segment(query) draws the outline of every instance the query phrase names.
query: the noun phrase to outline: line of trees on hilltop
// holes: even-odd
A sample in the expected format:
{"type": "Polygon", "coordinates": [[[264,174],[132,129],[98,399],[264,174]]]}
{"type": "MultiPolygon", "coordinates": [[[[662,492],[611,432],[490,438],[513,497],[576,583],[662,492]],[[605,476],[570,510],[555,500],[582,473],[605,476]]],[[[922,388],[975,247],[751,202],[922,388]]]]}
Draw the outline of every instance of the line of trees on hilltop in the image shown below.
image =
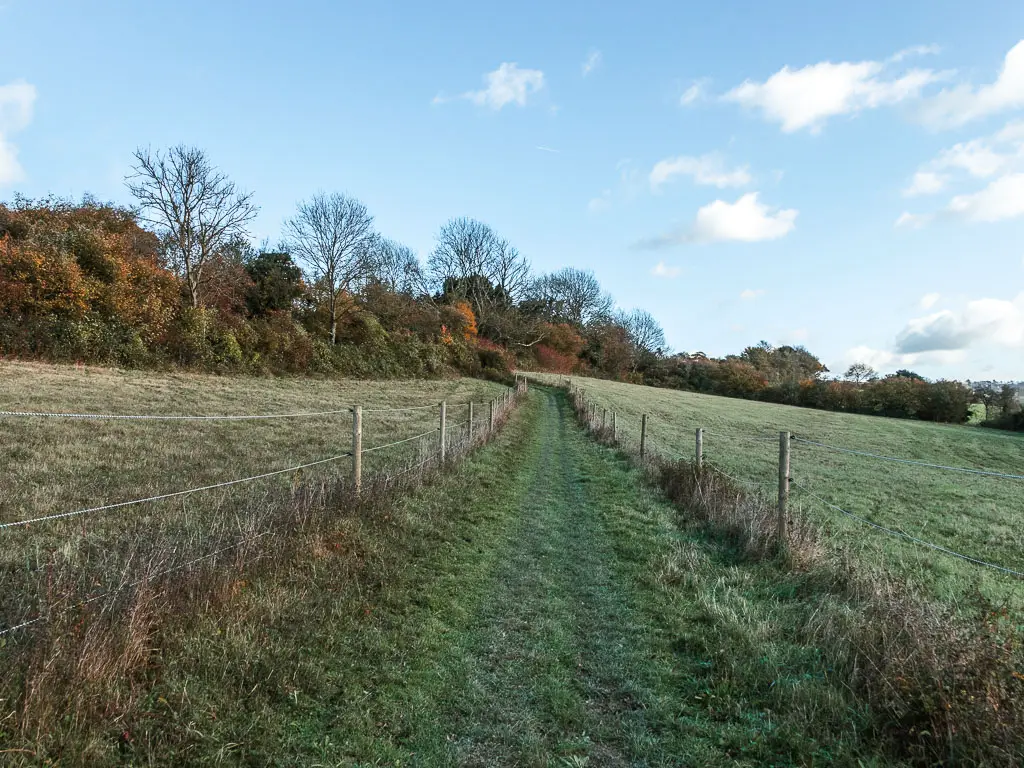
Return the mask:
{"type": "Polygon", "coordinates": [[[468,218],[453,218],[442,227],[424,264],[409,247],[382,236],[363,202],[343,193],[317,193],[298,204],[277,245],[251,243],[248,226],[259,212],[251,193],[241,191],[200,149],[180,145],[163,152],[139,149],[127,185],[139,205],[131,209],[86,198],[79,203],[52,197],[35,201],[18,196],[0,208],[0,355],[138,367],[173,367],[222,372],[335,373],[360,376],[424,376],[456,371],[502,378],[514,365],[619,378],[636,377],[666,352],[665,337],[657,321],[645,311],[621,312],[591,272],[571,268],[536,276],[523,254],[485,223],[468,218]]]}
{"type": "Polygon", "coordinates": [[[973,390],[960,382],[943,380],[930,382],[912,371],[901,370],[880,379],[867,364],[857,363],[849,368],[843,378],[829,378],[827,369],[817,357],[801,346],[773,346],[763,341],[757,345],[748,347],[740,354],[717,359],[708,357],[701,353],[668,355],[655,360],[643,371],[644,381],[651,385],[828,410],[893,417],[965,424],[971,416],[971,403],[978,401],[973,390]]]}
{"type": "Polygon", "coordinates": [[[247,228],[258,212],[252,193],[243,192],[197,148],[178,146],[164,152],[139,149],[127,185],[139,205],[130,209],[85,198],[79,204],[56,198],[33,200],[18,197],[0,208],[0,355],[136,367],[171,367],[219,372],[314,373],[383,377],[444,375],[453,372],[503,379],[513,367],[602,377],[673,388],[832,410],[959,423],[969,420],[971,403],[983,401],[1002,427],[1022,428],[1018,401],[949,381],[929,382],[908,370],[880,379],[868,365],[854,364],[842,379],[832,377],[817,357],[801,346],[773,346],[765,342],[716,360],[699,353],[670,353],[659,322],[643,309],[622,313],[591,271],[569,268],[538,276],[516,247],[480,220],[453,217],[439,229],[434,247],[424,262],[408,247],[379,233],[365,204],[347,194],[319,192],[298,203],[277,244],[253,245],[247,228]]]}

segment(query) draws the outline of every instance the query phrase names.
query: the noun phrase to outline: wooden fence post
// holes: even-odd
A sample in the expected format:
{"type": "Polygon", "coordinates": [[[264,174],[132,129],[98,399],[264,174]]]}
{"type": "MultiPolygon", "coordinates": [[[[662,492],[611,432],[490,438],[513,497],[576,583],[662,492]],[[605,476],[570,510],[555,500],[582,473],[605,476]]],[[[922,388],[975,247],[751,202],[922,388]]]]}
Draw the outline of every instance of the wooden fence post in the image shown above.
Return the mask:
{"type": "Polygon", "coordinates": [[[612,415],[611,425],[612,435],[612,441],[615,442],[617,438],[617,417],[615,412],[613,410],[612,415]]]}
{"type": "Polygon", "coordinates": [[[358,496],[361,491],[361,465],[362,443],[362,415],[361,406],[354,406],[353,411],[352,450],[353,482],[356,495],[358,496]]]}
{"type": "Polygon", "coordinates": [[[648,418],[646,414],[642,414],[642,418],[640,444],[640,458],[644,459],[646,452],[647,424],[648,418]]]}
{"type": "Polygon", "coordinates": [[[783,430],[780,434],[779,469],[778,510],[777,532],[780,547],[785,548],[788,543],[788,519],[787,521],[790,477],[790,433],[783,430]]]}
{"type": "Polygon", "coordinates": [[[446,401],[442,401],[440,405],[440,423],[439,427],[440,433],[440,461],[443,463],[446,459],[447,446],[446,443],[446,401]]]}
{"type": "Polygon", "coordinates": [[[468,428],[468,434],[469,442],[471,443],[473,438],[474,420],[474,405],[473,401],[469,401],[468,428]]]}
{"type": "Polygon", "coordinates": [[[703,428],[697,428],[696,431],[695,454],[696,465],[698,469],[702,469],[703,459],[703,428]]]}
{"type": "Polygon", "coordinates": [[[607,408],[603,408],[602,414],[601,428],[603,432],[607,426],[607,417],[608,413],[607,408]]]}
{"type": "Polygon", "coordinates": [[[493,398],[489,403],[489,432],[493,432],[495,425],[495,401],[493,398]]]}

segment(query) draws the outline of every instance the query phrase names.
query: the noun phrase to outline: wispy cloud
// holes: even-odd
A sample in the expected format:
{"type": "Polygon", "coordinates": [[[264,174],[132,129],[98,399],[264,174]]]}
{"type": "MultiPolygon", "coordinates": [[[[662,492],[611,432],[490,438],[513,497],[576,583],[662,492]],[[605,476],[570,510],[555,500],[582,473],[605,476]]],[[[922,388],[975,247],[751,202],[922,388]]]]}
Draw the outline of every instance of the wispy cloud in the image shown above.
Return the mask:
{"type": "Polygon", "coordinates": [[[682,268],[677,266],[672,266],[666,265],[664,261],[660,261],[651,269],[650,273],[655,276],[670,279],[676,278],[682,274],[682,268]]]}
{"type": "Polygon", "coordinates": [[[588,55],[581,67],[583,77],[586,77],[599,67],[602,61],[602,54],[600,50],[594,49],[588,55]]]}
{"type": "Polygon", "coordinates": [[[723,157],[717,153],[710,153],[698,157],[682,156],[661,160],[653,168],[649,176],[650,183],[653,189],[657,189],[677,176],[690,176],[696,184],[716,186],[720,188],[742,186],[749,184],[752,179],[746,166],[727,169],[723,157]]]}
{"type": "Polygon", "coordinates": [[[607,212],[611,207],[611,189],[605,189],[600,196],[591,199],[588,203],[588,211],[593,214],[597,214],[607,212]]]}
{"type": "Polygon", "coordinates": [[[680,97],[680,104],[684,106],[689,106],[704,98],[706,94],[706,81],[702,80],[698,80],[692,82],[684,91],[680,97]]]}
{"type": "Polygon", "coordinates": [[[760,111],[767,120],[779,123],[783,131],[789,133],[805,129],[813,133],[819,132],[830,118],[899,103],[919,97],[926,86],[948,77],[948,73],[941,73],[926,69],[912,69],[897,75],[890,75],[887,70],[890,64],[901,60],[917,49],[907,49],[896,54],[887,61],[833,62],[825,61],[795,69],[786,66],[762,82],[748,80],[724,94],[721,99],[760,111]]]}
{"type": "Polygon", "coordinates": [[[561,150],[556,149],[542,145],[539,145],[535,147],[538,150],[550,153],[560,153],[561,150]]]}
{"type": "Polygon", "coordinates": [[[894,227],[902,229],[919,229],[925,226],[930,221],[931,216],[927,214],[915,214],[905,211],[898,217],[894,223],[894,227]]]}
{"type": "Polygon", "coordinates": [[[1002,67],[993,83],[975,87],[965,83],[942,91],[923,103],[921,113],[923,120],[934,127],[943,128],[959,126],[971,121],[1008,110],[1024,107],[1024,40],[1020,40],[1006,55],[1002,67]]]}
{"type": "Polygon", "coordinates": [[[740,300],[750,301],[754,300],[766,294],[765,289],[745,289],[740,294],[740,300]]]}
{"type": "Polygon", "coordinates": [[[529,96],[543,89],[545,82],[543,71],[533,69],[521,69],[516,62],[504,62],[495,70],[484,75],[485,89],[466,92],[457,97],[451,97],[441,93],[435,96],[432,103],[443,104],[458,99],[465,99],[481,106],[485,106],[497,111],[510,103],[521,107],[526,105],[529,96]]]}
{"type": "Polygon", "coordinates": [[[939,54],[942,50],[940,45],[934,44],[928,44],[926,45],[918,45],[910,46],[901,50],[889,57],[888,62],[893,63],[898,63],[907,58],[939,54]]]}

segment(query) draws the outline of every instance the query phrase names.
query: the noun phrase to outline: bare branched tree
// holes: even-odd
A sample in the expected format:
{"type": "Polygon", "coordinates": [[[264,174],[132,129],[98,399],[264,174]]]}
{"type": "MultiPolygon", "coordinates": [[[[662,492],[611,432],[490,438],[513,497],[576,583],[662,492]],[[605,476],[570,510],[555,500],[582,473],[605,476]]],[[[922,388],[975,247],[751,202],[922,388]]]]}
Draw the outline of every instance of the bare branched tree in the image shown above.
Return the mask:
{"type": "Polygon", "coordinates": [[[373,219],[362,202],[340,193],[318,193],[309,200],[299,204],[296,215],[285,223],[286,235],[291,250],[305,265],[311,276],[327,293],[330,317],[331,343],[336,343],[339,300],[343,293],[352,291],[371,272],[371,245],[374,239],[373,219]]]}
{"type": "Polygon", "coordinates": [[[663,329],[655,318],[645,310],[638,309],[621,315],[619,319],[620,324],[625,328],[629,339],[639,352],[649,355],[656,355],[664,352],[667,345],[663,329]]]}
{"type": "Polygon", "coordinates": [[[418,259],[412,249],[393,240],[379,237],[373,239],[369,249],[368,279],[376,282],[392,292],[411,294],[421,289],[423,282],[422,270],[418,259]]]}
{"type": "Polygon", "coordinates": [[[204,152],[198,148],[178,145],[164,153],[143,149],[136,150],[133,172],[126,180],[126,184],[141,206],[141,219],[157,228],[170,264],[186,282],[191,307],[202,306],[204,270],[232,241],[247,235],[247,224],[258,214],[258,209],[252,202],[252,194],[237,191],[234,183],[212,165],[204,152]]]}
{"type": "Polygon", "coordinates": [[[442,289],[446,283],[467,280],[476,276],[484,276],[489,278],[499,245],[499,237],[486,223],[464,217],[451,220],[443,226],[438,235],[436,247],[428,259],[428,270],[429,276],[437,289],[442,289]]]}
{"type": "Polygon", "coordinates": [[[480,328],[503,338],[509,324],[509,314],[515,312],[516,305],[524,297],[531,282],[530,265],[509,242],[499,237],[487,224],[468,218],[457,218],[449,221],[439,232],[437,245],[428,260],[428,277],[434,288],[468,300],[476,313],[480,328]]]}
{"type": "Polygon", "coordinates": [[[604,292],[596,278],[592,272],[571,268],[566,268],[540,278],[535,284],[533,290],[537,300],[546,305],[550,314],[555,319],[583,326],[607,320],[611,316],[614,306],[614,301],[611,296],[604,292]]]}

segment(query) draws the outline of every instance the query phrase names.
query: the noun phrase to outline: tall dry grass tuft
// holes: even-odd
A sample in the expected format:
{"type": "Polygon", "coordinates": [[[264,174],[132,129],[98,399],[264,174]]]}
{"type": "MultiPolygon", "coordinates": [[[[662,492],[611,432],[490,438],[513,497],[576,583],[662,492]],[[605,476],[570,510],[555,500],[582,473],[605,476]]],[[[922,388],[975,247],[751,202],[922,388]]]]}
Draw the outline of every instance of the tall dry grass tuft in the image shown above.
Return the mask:
{"type": "MultiPolygon", "coordinates": [[[[787,628],[789,639],[822,652],[830,681],[868,707],[875,732],[861,735],[893,757],[922,765],[972,765],[1015,766],[1024,764],[1024,636],[1019,618],[977,594],[969,610],[938,603],[912,591],[905,581],[882,568],[866,568],[846,555],[830,550],[821,531],[802,516],[790,516],[786,546],[780,548],[775,502],[751,493],[709,465],[699,468],[690,461],[667,461],[649,454],[639,465],[679,509],[681,526],[699,525],[727,546],[739,561],[760,561],[777,569],[780,582],[797,580],[805,609],[800,622],[787,628]]],[[[595,419],[578,389],[570,394],[579,422],[600,442],[624,448],[595,419]]],[[[664,583],[686,584],[687,578],[673,558],[659,576],[664,583]]],[[[804,712],[800,721],[813,727],[821,712],[804,712]]]]}
{"type": "MultiPolygon", "coordinates": [[[[193,500],[189,497],[160,508],[164,515],[150,514],[91,529],[81,520],[63,527],[64,543],[31,553],[20,568],[8,564],[0,573],[0,617],[8,628],[27,618],[40,621],[0,636],[0,662],[6,671],[0,681],[0,745],[13,745],[10,753],[41,761],[75,752],[80,764],[89,765],[88,736],[98,723],[126,722],[148,693],[163,629],[197,613],[215,611],[231,601],[245,581],[337,550],[337,532],[349,516],[385,516],[399,495],[411,493],[499,433],[519,399],[513,399],[510,408],[497,411],[494,430],[452,430],[444,466],[436,454],[436,437],[398,465],[364,475],[361,492],[357,497],[348,477],[308,478],[297,473],[289,487],[237,488],[193,500]]],[[[340,557],[338,567],[359,573],[358,553],[349,562],[340,557]]]]}

